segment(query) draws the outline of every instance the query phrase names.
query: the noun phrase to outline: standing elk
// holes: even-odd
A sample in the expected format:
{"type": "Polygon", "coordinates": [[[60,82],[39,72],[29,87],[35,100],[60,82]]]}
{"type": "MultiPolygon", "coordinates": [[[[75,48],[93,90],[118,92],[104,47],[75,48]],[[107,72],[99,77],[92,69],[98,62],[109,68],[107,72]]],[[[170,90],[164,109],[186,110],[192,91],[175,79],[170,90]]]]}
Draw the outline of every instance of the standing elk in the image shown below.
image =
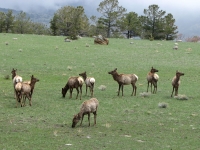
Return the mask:
{"type": "Polygon", "coordinates": [[[21,103],[21,107],[26,105],[25,104],[26,98],[30,99],[29,100],[29,105],[32,106],[32,100],[31,102],[33,92],[36,82],[39,82],[39,79],[35,78],[32,74],[31,78],[30,83],[31,84],[27,83],[20,82],[16,84],[15,89],[17,97],[17,103],[19,102],[21,103]]]}
{"type": "Polygon", "coordinates": [[[81,101],[82,91],[82,86],[84,82],[83,78],[78,76],[79,77],[71,77],[69,78],[67,83],[63,89],[62,87],[62,92],[63,98],[64,98],[68,90],[70,89],[70,97],[68,98],[72,98],[73,87],[74,88],[76,88],[77,92],[76,100],[78,98],[79,92],[79,87],[80,89],[80,99],[81,101]]]}
{"type": "Polygon", "coordinates": [[[87,76],[86,72],[82,72],[84,73],[80,73],[79,75],[82,76],[86,85],[86,94],[87,96],[87,91],[88,87],[89,87],[91,95],[91,97],[93,97],[94,87],[95,82],[95,78],[93,77],[87,77],[87,76]]]}
{"type": "Polygon", "coordinates": [[[131,96],[133,96],[133,92],[135,97],[136,95],[136,89],[137,91],[136,83],[138,79],[138,76],[134,74],[118,74],[117,72],[117,68],[116,68],[112,71],[111,71],[107,73],[112,75],[114,80],[117,81],[119,86],[118,91],[118,95],[119,97],[120,89],[122,90],[122,97],[123,95],[123,89],[124,85],[128,85],[131,84],[133,89],[132,92],[131,96]]]}
{"type": "Polygon", "coordinates": [[[81,106],[80,111],[78,114],[74,115],[72,122],[72,127],[73,129],[80,120],[81,120],[80,127],[82,124],[82,120],[83,122],[84,115],[88,115],[89,127],[90,125],[90,113],[93,113],[94,115],[94,126],[96,123],[97,109],[99,104],[98,100],[95,98],[91,98],[91,99],[84,101],[81,106]]]}
{"type": "Polygon", "coordinates": [[[175,88],[175,96],[179,95],[178,94],[178,90],[180,83],[180,76],[183,76],[185,74],[178,71],[176,71],[176,76],[174,76],[172,80],[172,84],[173,88],[171,96],[172,97],[174,90],[175,88]]]}
{"type": "Polygon", "coordinates": [[[22,77],[16,74],[17,69],[12,68],[14,69],[11,71],[12,75],[13,84],[14,88],[14,98],[17,98],[15,90],[15,86],[18,82],[22,82],[22,77]]]}
{"type": "Polygon", "coordinates": [[[147,80],[148,84],[147,87],[147,91],[148,93],[149,83],[151,84],[151,94],[152,92],[152,83],[154,87],[153,93],[156,93],[157,91],[157,83],[159,78],[158,74],[155,73],[159,71],[158,70],[152,67],[150,71],[147,75],[147,80]]]}

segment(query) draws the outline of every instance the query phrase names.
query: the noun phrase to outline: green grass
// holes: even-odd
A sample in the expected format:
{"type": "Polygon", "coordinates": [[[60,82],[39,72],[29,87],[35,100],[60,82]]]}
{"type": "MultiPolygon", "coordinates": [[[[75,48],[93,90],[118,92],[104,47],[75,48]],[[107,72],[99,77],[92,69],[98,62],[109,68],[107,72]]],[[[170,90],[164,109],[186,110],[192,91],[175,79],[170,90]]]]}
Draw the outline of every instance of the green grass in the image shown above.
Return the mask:
{"type": "MultiPolygon", "coordinates": [[[[109,39],[109,45],[105,46],[93,44],[93,39],[85,37],[76,41],[70,42],[64,42],[64,37],[56,37],[32,35],[6,34],[0,34],[0,132],[1,136],[0,141],[0,149],[14,150],[37,149],[96,149],[135,149],[139,150],[150,149],[179,149],[183,150],[194,149],[199,149],[200,131],[200,122],[199,117],[200,113],[199,74],[200,59],[199,43],[179,43],[179,50],[173,50],[174,41],[152,41],[138,40],[116,39],[109,39]],[[69,93],[67,93],[66,98],[62,98],[61,93],[61,88],[65,86],[67,79],[71,76],[75,76],[84,71],[90,76],[94,76],[96,80],[94,92],[94,96],[98,99],[100,104],[97,117],[97,125],[88,127],[87,117],[84,118],[83,124],[80,128],[79,123],[73,130],[71,127],[73,115],[79,112],[80,106],[83,101],[91,98],[85,95],[85,85],[83,89],[82,101],[75,99],[76,91],[74,90],[72,99],[69,99],[69,93]],[[32,74],[41,80],[36,84],[32,99],[32,107],[28,106],[28,101],[26,107],[20,108],[16,108],[16,101],[13,97],[13,87],[11,77],[11,72],[12,68],[18,68],[17,74],[23,77],[23,80],[29,80],[32,74]],[[118,83],[107,73],[115,68],[118,68],[118,73],[135,73],[139,78],[137,85],[137,96],[131,96],[131,85],[124,86],[124,97],[117,95],[118,83]],[[158,92],[147,97],[140,96],[140,93],[146,92],[147,85],[146,76],[152,66],[159,70],[158,92]],[[179,94],[188,96],[188,100],[179,100],[170,97],[172,91],[171,80],[175,74],[176,69],[186,74],[181,77],[181,84],[179,90],[179,94]],[[158,103],[166,103],[168,108],[159,108],[158,103]],[[106,88],[103,92],[98,87],[105,84],[106,88]],[[4,79],[8,74],[11,79],[4,79]],[[91,47],[86,47],[86,42],[91,47]],[[132,40],[135,44],[129,44],[132,40]],[[192,49],[190,52],[188,48],[192,49]]],[[[93,125],[93,115],[91,115],[91,122],[93,125]]]]}

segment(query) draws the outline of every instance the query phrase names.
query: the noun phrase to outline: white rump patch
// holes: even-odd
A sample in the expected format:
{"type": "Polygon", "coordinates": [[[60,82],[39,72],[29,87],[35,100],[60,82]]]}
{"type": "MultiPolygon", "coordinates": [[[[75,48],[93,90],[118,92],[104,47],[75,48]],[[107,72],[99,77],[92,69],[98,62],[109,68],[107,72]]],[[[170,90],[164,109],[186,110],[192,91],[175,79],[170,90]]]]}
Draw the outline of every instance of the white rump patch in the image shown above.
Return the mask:
{"type": "Polygon", "coordinates": [[[15,76],[13,79],[13,83],[15,83],[22,82],[22,77],[19,76],[15,76]]]}
{"type": "Polygon", "coordinates": [[[138,81],[138,79],[139,79],[137,75],[135,74],[134,74],[138,81]]]}
{"type": "Polygon", "coordinates": [[[79,84],[83,84],[84,82],[83,78],[82,77],[78,77],[79,84]]]}
{"type": "Polygon", "coordinates": [[[90,78],[89,82],[90,80],[90,83],[95,83],[95,79],[94,78],[90,78]]]}
{"type": "Polygon", "coordinates": [[[157,81],[159,78],[158,74],[154,74],[154,77],[157,81]]]}

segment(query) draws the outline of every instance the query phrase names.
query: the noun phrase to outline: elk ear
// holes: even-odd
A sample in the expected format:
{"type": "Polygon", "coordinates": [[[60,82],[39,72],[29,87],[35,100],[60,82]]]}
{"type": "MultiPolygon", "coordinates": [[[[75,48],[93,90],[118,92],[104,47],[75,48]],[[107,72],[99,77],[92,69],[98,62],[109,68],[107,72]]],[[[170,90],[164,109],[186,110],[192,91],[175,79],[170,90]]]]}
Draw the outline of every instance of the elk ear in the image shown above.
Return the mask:
{"type": "Polygon", "coordinates": [[[177,74],[178,70],[176,70],[176,72],[177,74]]]}
{"type": "Polygon", "coordinates": [[[113,70],[116,71],[118,69],[116,68],[113,70]]]}
{"type": "Polygon", "coordinates": [[[153,65],[152,68],[153,70],[153,65]]]}

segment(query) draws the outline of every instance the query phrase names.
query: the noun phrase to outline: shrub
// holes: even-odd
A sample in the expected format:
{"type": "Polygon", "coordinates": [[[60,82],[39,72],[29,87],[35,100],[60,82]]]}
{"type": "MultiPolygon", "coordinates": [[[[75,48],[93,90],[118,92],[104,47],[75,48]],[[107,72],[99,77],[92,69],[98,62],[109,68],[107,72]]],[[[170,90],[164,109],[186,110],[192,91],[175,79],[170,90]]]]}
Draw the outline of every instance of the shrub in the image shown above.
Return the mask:
{"type": "Polygon", "coordinates": [[[168,104],[164,102],[160,103],[158,105],[159,108],[167,108],[168,104]]]}
{"type": "Polygon", "coordinates": [[[150,41],[153,41],[154,40],[154,36],[153,38],[152,33],[149,38],[150,41]]]}
{"type": "Polygon", "coordinates": [[[185,95],[177,95],[179,96],[174,96],[175,99],[180,100],[188,100],[188,97],[185,95]]]}
{"type": "Polygon", "coordinates": [[[4,77],[7,81],[10,77],[9,75],[5,75],[4,77]]]}

